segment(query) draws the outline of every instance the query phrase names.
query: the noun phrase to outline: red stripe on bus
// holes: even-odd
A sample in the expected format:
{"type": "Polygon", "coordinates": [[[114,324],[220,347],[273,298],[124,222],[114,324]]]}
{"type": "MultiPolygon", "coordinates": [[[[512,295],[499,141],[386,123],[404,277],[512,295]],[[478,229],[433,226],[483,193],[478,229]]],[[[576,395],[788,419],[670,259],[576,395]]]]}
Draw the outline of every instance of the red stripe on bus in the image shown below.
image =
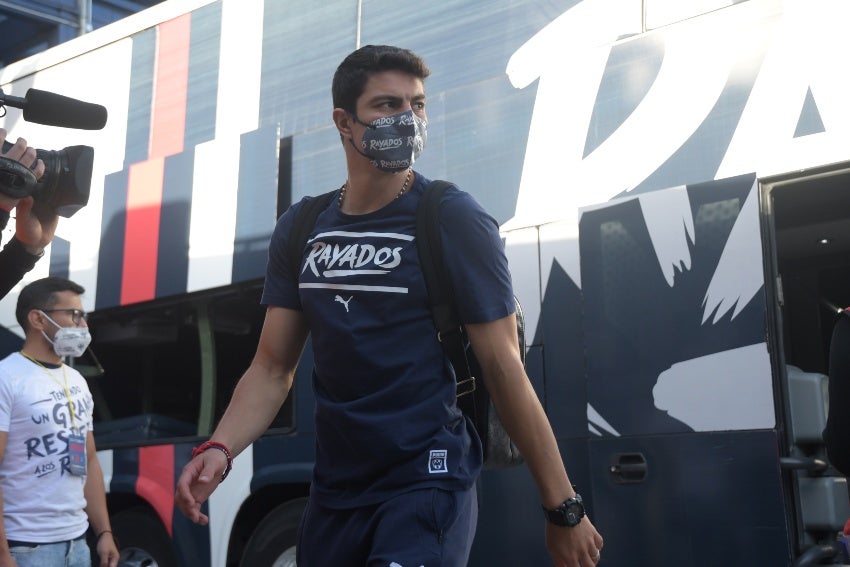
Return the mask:
{"type": "Polygon", "coordinates": [[[127,203],[124,243],[124,252],[120,301],[121,305],[149,300],[155,298],[158,241],[164,170],[164,159],[160,158],[131,165],[129,169],[127,203]]]}
{"type": "Polygon", "coordinates": [[[153,99],[150,147],[150,158],[163,157],[182,152],[184,148],[189,60],[191,21],[190,13],[158,25],[156,65],[153,99]]]}
{"type": "Polygon", "coordinates": [[[173,519],[175,484],[174,445],[169,445],[139,447],[139,475],[136,482],[136,493],[150,503],[162,520],[169,535],[173,535],[173,519]]]}

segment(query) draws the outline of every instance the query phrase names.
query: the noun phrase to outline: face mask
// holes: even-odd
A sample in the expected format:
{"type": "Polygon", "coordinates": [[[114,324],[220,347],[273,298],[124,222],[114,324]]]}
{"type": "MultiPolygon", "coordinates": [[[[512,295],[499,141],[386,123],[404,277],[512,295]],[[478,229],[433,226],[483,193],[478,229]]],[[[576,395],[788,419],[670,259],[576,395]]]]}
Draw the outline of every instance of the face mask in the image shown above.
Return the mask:
{"type": "Polygon", "coordinates": [[[91,336],[87,327],[61,327],[47,315],[42,311],[41,313],[52,323],[59,328],[52,341],[43,330],[41,331],[43,335],[53,346],[55,353],[61,357],[69,356],[74,357],[78,357],[82,355],[91,342],[91,336]]]}
{"type": "Polygon", "coordinates": [[[363,135],[360,150],[352,140],[351,142],[357,152],[371,160],[372,165],[383,171],[394,173],[408,169],[421,154],[427,139],[427,123],[411,110],[390,116],[379,118],[369,124],[362,122],[354,115],[354,119],[359,123],[367,127],[363,135]]]}

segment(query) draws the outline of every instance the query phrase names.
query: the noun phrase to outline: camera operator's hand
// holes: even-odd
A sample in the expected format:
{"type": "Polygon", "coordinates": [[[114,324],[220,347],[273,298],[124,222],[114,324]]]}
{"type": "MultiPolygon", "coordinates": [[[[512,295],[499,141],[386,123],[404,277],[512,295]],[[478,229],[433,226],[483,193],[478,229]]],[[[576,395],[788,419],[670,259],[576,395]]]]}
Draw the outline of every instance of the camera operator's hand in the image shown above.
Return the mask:
{"type": "MultiPolygon", "coordinates": [[[[36,153],[36,149],[28,146],[26,140],[20,138],[4,153],[0,153],[1,156],[17,161],[29,168],[32,169],[36,179],[40,179],[43,175],[45,171],[45,165],[41,159],[37,159],[36,153]]],[[[8,212],[17,206],[19,200],[0,193],[0,208],[8,212]]],[[[1,147],[7,135],[7,131],[0,127],[0,145],[1,147]]]]}
{"type": "Polygon", "coordinates": [[[4,211],[9,212],[16,206],[19,200],[9,197],[2,193],[0,193],[0,210],[4,211]]]}
{"type": "Polygon", "coordinates": [[[16,210],[16,239],[20,241],[29,253],[36,256],[41,255],[44,249],[53,239],[58,223],[58,216],[53,209],[41,203],[35,203],[32,197],[26,197],[19,200],[16,210]]]}
{"type": "MultiPolygon", "coordinates": [[[[16,208],[16,239],[20,241],[27,252],[36,256],[40,255],[53,238],[58,222],[58,217],[55,211],[34,202],[32,196],[17,200],[0,192],[0,208],[8,212],[16,208]]],[[[5,152],[0,154],[4,157],[14,160],[31,169],[37,180],[41,178],[45,171],[45,165],[41,159],[37,159],[36,149],[28,146],[26,140],[20,138],[5,152]]],[[[0,147],[5,140],[7,133],[6,129],[0,128],[0,147]]]]}
{"type": "MultiPolygon", "coordinates": [[[[45,171],[45,164],[41,159],[37,159],[36,149],[28,146],[26,140],[22,138],[18,139],[7,152],[0,154],[4,157],[18,161],[22,164],[32,169],[36,179],[40,179],[45,171]]],[[[0,128],[0,147],[5,140],[7,135],[6,129],[0,128]]]]}

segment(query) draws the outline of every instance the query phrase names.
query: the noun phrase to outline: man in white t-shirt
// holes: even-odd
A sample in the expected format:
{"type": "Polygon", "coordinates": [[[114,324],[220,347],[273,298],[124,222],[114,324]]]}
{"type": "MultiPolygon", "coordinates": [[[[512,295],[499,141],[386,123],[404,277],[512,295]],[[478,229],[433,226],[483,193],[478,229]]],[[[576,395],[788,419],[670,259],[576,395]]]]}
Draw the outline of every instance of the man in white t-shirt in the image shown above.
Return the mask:
{"type": "Polygon", "coordinates": [[[90,524],[96,538],[101,567],[117,567],[119,553],[111,531],[106,502],[103,475],[97,459],[92,429],[93,398],[84,379],[77,371],[62,363],[65,356],[80,356],[88,346],[90,338],[80,297],[84,288],[64,278],[47,277],[24,286],[18,298],[16,317],[25,333],[24,348],[0,361],[0,504],[4,518],[0,534],[0,567],[90,567],[91,555],[85,537],[90,524]]]}

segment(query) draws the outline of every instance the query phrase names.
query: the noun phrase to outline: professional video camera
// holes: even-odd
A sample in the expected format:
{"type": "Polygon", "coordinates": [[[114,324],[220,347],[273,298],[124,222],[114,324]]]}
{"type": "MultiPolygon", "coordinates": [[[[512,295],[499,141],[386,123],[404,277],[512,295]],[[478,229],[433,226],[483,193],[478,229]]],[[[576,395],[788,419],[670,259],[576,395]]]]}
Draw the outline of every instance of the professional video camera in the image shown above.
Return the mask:
{"type": "MultiPolygon", "coordinates": [[[[37,157],[45,163],[45,174],[37,181],[32,170],[13,160],[0,155],[0,192],[16,199],[31,196],[37,201],[50,206],[61,216],[70,217],[88,202],[91,181],[94,150],[88,146],[72,146],[56,151],[37,149],[37,157]]],[[[23,109],[24,120],[46,125],[92,130],[104,128],[108,113],[103,106],[85,102],[46,91],[29,89],[24,98],[6,96],[0,88],[0,108],[5,112],[5,105],[23,109]]],[[[13,145],[4,140],[3,154],[13,145]]]]}

